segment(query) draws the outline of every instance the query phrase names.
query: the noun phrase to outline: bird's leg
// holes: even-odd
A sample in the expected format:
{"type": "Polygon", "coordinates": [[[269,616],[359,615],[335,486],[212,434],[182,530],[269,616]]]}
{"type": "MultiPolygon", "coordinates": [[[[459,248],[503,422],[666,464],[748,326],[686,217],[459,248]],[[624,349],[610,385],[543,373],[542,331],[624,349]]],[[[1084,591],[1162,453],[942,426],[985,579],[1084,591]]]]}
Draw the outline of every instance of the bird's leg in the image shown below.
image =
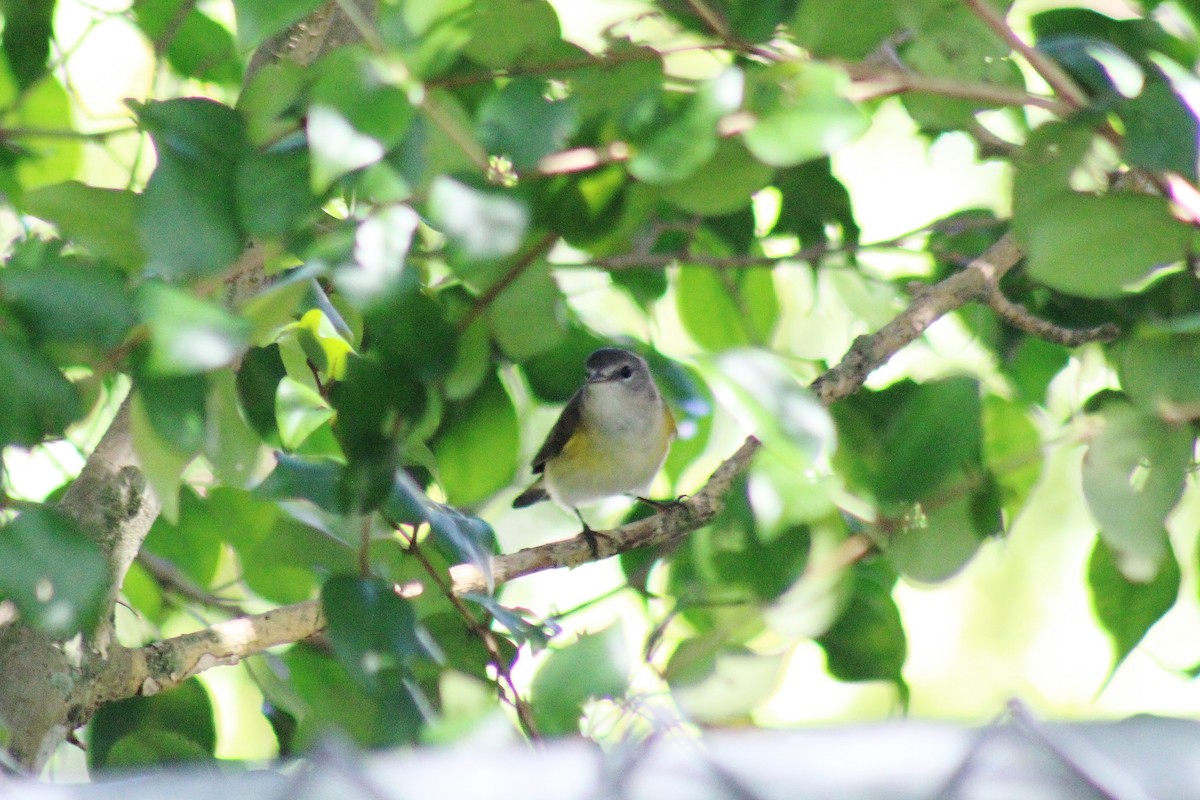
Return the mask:
{"type": "Polygon", "coordinates": [[[598,542],[600,537],[609,538],[608,536],[593,529],[587,524],[578,508],[574,510],[583,527],[582,528],[581,534],[589,546],[593,559],[599,559],[598,542]]]}

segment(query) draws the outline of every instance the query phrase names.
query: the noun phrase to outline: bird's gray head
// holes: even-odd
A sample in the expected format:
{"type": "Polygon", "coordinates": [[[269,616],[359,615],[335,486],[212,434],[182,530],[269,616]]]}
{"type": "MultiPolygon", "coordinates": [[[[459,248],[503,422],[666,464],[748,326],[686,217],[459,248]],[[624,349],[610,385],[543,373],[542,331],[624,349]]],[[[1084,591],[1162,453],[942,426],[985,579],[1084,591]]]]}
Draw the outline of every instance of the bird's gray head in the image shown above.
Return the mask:
{"type": "Polygon", "coordinates": [[[635,353],[619,348],[602,348],[592,353],[588,358],[585,365],[588,384],[602,384],[607,383],[639,390],[647,386],[654,387],[647,362],[635,353]]]}

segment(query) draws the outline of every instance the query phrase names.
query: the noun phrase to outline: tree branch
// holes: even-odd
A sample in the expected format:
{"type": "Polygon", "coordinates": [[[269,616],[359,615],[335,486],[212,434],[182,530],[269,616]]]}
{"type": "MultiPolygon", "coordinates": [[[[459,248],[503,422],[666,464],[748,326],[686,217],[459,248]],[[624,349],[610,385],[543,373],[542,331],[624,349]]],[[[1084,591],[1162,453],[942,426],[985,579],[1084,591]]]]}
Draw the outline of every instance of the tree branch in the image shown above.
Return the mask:
{"type": "MultiPolygon", "coordinates": [[[[982,301],[994,306],[999,281],[1024,255],[1010,234],[1006,234],[963,270],[934,285],[916,292],[908,308],[876,333],[857,338],[841,362],[816,379],[810,387],[820,402],[827,406],[858,391],[869,374],[918,337],[938,318],[971,302],[982,301]]],[[[260,614],[220,623],[207,630],[170,639],[127,652],[129,676],[121,685],[130,694],[164,690],[209,667],[232,663],[273,646],[303,639],[321,632],[326,624],[318,600],[311,600],[260,614]]],[[[750,435],[736,452],[720,465],[698,493],[652,516],[599,534],[595,554],[583,535],[492,557],[491,570],[495,586],[544,570],[576,566],[647,546],[656,546],[675,541],[710,523],[723,508],[724,498],[736,479],[747,470],[762,443],[750,435]]],[[[1074,332],[1034,318],[1026,311],[1010,302],[1005,319],[1021,318],[1035,335],[1043,334],[1060,343],[1104,340],[1117,332],[1110,325],[1074,332]]],[[[454,595],[486,591],[486,580],[476,565],[460,564],[449,568],[454,595]]],[[[860,558],[865,538],[857,537],[851,558],[860,558]]]]}
{"type": "Polygon", "coordinates": [[[1038,72],[1046,82],[1068,105],[1077,110],[1085,107],[1088,103],[1087,96],[1071,77],[1054,61],[1022,40],[1007,23],[1004,17],[991,6],[989,0],[963,0],[964,5],[1010,46],[1022,55],[1034,70],[1038,72]]]}

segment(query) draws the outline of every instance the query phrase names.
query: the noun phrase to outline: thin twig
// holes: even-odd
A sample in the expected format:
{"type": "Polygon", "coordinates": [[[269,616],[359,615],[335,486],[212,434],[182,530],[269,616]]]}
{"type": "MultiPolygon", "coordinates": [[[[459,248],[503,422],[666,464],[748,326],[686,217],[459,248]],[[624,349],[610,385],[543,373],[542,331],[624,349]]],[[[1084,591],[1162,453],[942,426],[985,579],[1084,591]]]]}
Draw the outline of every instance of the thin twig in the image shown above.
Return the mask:
{"type": "Polygon", "coordinates": [[[1092,342],[1109,342],[1114,340],[1122,333],[1118,325],[1110,323],[1088,328],[1070,328],[1058,325],[1035,315],[1022,306],[1010,300],[997,287],[987,294],[986,302],[991,309],[1007,323],[1020,330],[1047,341],[1069,347],[1075,347],[1092,342]]]}
{"type": "Polygon", "coordinates": [[[528,269],[551,248],[558,238],[556,233],[548,232],[535,242],[523,253],[519,256],[507,272],[498,280],[489,286],[474,302],[457,324],[460,332],[464,330],[487,310],[494,301],[528,269]]]}
{"type": "Polygon", "coordinates": [[[409,532],[397,523],[389,520],[389,523],[408,545],[408,549],[418,560],[429,577],[453,606],[471,631],[482,643],[500,679],[507,685],[511,703],[523,730],[530,740],[537,741],[541,738],[536,726],[531,707],[520,694],[507,663],[500,652],[495,634],[490,627],[479,622],[461,598],[443,578],[440,572],[426,557],[417,541],[415,529],[409,532]]]}
{"type": "Polygon", "coordinates": [[[1074,80],[1054,61],[1023,41],[1013,30],[1002,15],[993,8],[988,0],[962,0],[965,6],[1016,51],[1020,53],[1030,65],[1062,99],[1066,103],[1076,110],[1084,108],[1088,103],[1087,96],[1074,80]]]}

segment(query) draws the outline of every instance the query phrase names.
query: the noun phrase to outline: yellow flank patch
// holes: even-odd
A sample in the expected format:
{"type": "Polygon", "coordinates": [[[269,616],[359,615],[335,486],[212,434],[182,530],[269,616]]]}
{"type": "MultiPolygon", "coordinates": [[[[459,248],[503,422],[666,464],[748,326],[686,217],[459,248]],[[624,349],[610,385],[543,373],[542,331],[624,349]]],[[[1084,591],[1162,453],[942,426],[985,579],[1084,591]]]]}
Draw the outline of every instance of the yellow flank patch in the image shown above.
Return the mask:
{"type": "Polygon", "coordinates": [[[581,424],[564,445],[562,451],[554,460],[561,464],[567,463],[577,468],[584,468],[601,465],[608,459],[603,447],[596,446],[595,437],[591,429],[581,424]]]}

